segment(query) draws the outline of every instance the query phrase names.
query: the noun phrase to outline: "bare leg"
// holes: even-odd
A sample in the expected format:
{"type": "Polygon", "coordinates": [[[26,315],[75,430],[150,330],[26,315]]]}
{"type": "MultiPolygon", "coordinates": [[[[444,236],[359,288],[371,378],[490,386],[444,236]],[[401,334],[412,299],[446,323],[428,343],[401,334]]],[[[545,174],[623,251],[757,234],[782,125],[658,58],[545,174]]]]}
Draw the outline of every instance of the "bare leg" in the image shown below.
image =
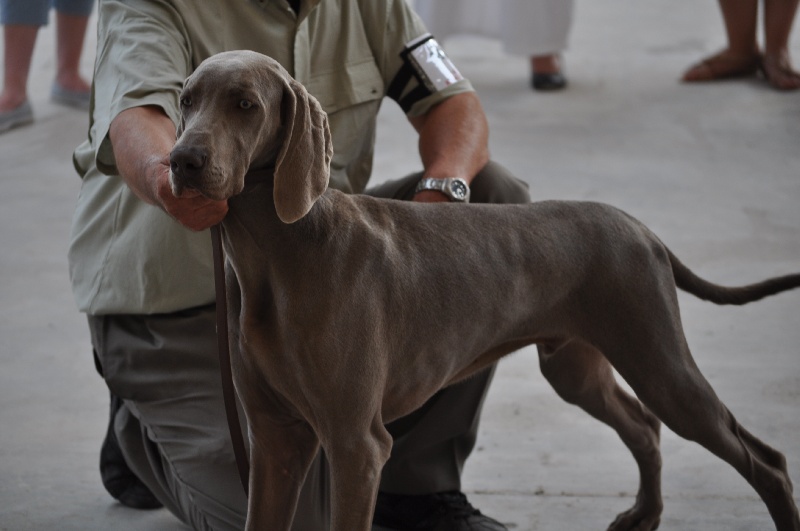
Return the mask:
{"type": "Polygon", "coordinates": [[[56,81],[62,88],[76,92],[88,92],[90,88],[88,83],[81,76],[79,71],[80,61],[89,17],[64,14],[59,12],[57,16],[57,66],[56,81]]]}
{"type": "Polygon", "coordinates": [[[4,80],[3,91],[0,95],[0,112],[12,110],[23,104],[27,98],[27,82],[35,43],[39,27],[26,25],[5,25],[4,30],[4,80]]]}
{"type": "Polygon", "coordinates": [[[765,36],[765,50],[763,62],[763,69],[768,80],[776,88],[782,90],[793,90],[800,89],[800,74],[792,68],[788,48],[788,42],[794,20],[798,7],[798,0],[765,0],[764,18],[765,36]]]}
{"type": "Polygon", "coordinates": [[[758,4],[757,0],[719,0],[725,26],[728,42],[728,51],[737,55],[747,55],[757,52],[756,32],[757,26],[758,4]]]}
{"type": "Polygon", "coordinates": [[[549,55],[535,56],[531,56],[531,68],[533,73],[559,73],[561,69],[560,66],[560,58],[554,54],[549,55]]]}
{"type": "Polygon", "coordinates": [[[640,486],[634,506],[618,516],[608,529],[615,531],[651,531],[658,527],[663,506],[661,495],[661,459],[659,445],[659,434],[660,422],[636,399],[621,389],[616,383],[610,364],[599,351],[585,344],[572,342],[551,353],[540,347],[540,364],[542,373],[561,397],[566,401],[582,408],[591,415],[614,429],[632,453],[640,471],[640,486]]]}
{"type": "Polygon", "coordinates": [[[705,59],[692,67],[684,74],[683,81],[691,82],[751,76],[756,74],[758,67],[758,48],[756,39],[757,31],[758,0],[719,0],[728,42],[726,49],[705,59]]]}
{"type": "Polygon", "coordinates": [[[798,0],[765,0],[764,18],[765,32],[765,53],[769,55],[776,55],[782,53],[787,52],[789,38],[798,6],[798,0]]]}

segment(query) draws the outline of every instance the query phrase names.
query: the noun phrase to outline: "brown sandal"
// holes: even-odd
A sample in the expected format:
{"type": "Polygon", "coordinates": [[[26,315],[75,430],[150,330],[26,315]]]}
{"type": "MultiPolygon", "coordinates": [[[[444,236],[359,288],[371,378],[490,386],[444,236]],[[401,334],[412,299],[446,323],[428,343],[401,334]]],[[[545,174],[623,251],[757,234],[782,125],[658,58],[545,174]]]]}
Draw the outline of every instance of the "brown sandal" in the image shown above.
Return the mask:
{"type": "Polygon", "coordinates": [[[784,91],[795,90],[800,89],[800,73],[794,70],[792,67],[788,54],[781,54],[779,55],[765,55],[762,59],[760,68],[763,75],[773,88],[784,91]]]}
{"type": "Polygon", "coordinates": [[[760,66],[760,55],[756,52],[752,55],[740,55],[724,50],[692,66],[684,74],[682,78],[683,82],[699,82],[756,76],[760,66]]]}

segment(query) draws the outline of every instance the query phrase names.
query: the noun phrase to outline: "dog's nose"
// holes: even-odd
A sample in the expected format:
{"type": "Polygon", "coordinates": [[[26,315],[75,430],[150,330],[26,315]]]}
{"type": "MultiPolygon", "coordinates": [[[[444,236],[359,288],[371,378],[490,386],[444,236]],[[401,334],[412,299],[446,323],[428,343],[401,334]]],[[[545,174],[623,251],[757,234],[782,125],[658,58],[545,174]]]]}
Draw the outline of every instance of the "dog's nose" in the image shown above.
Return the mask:
{"type": "Polygon", "coordinates": [[[192,146],[178,146],[170,153],[170,166],[172,173],[190,179],[199,175],[204,168],[207,160],[207,155],[204,149],[199,148],[192,146]]]}

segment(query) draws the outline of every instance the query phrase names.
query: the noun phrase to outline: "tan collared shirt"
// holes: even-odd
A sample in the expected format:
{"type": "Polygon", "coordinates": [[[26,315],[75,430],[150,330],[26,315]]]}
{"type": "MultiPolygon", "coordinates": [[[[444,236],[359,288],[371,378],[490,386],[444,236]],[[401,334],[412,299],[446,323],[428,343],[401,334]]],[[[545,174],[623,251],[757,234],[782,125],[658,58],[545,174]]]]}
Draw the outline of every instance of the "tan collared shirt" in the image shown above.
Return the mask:
{"type": "MultiPolygon", "coordinates": [[[[226,50],[249,49],[274,57],[316,97],[328,114],[334,146],[331,186],[347,192],[362,192],[366,186],[372,169],[377,112],[388,88],[403,64],[400,54],[406,44],[426,32],[424,25],[402,0],[303,0],[298,14],[283,0],[100,0],[99,9],[98,43],[93,111],[89,139],[75,150],[75,166],[83,182],[73,222],[69,259],[74,294],[80,310],[92,314],[128,313],[139,314],[167,313],[211,303],[214,299],[210,238],[207,232],[194,233],[178,224],[163,211],[138,199],[118,175],[108,132],[111,121],[123,110],[144,105],[159,105],[177,125],[179,118],[178,98],[184,79],[207,57],[226,50]]],[[[423,115],[435,104],[452,95],[473,89],[465,79],[416,102],[408,111],[409,116],[423,115]]]]}

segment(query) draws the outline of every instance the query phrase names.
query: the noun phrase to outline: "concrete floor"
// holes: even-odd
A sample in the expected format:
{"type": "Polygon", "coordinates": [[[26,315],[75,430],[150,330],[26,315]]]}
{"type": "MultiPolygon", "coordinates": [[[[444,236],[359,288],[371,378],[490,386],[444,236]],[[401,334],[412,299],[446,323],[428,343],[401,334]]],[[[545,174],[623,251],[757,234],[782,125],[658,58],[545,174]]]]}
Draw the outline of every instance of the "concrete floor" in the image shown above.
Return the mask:
{"type": "MultiPolygon", "coordinates": [[[[588,199],[612,203],[647,223],[677,255],[700,274],[716,282],[735,284],[800,270],[800,93],[777,93],[756,80],[689,86],[676,82],[687,65],[723,46],[723,33],[715,2],[596,0],[578,3],[571,47],[565,56],[570,89],[558,94],[536,94],[527,89],[525,58],[505,56],[496,43],[458,38],[446,44],[451,56],[479,90],[492,128],[492,155],[529,183],[536,199],[588,199]]],[[[185,530],[167,511],[136,512],[117,505],[103,491],[97,471],[98,449],[106,427],[107,392],[93,368],[86,325],[72,301],[65,258],[69,226],[79,182],[70,165],[70,152],[86,135],[87,116],[47,101],[53,69],[53,27],[43,30],[35,53],[30,92],[37,124],[0,136],[0,418],[0,530],[185,530]]],[[[534,350],[528,349],[502,362],[485,408],[478,446],[465,472],[464,488],[478,507],[520,531],[604,529],[616,514],[632,505],[638,478],[632,458],[612,431],[558,399],[539,374],[534,350]]],[[[681,295],[686,334],[699,366],[728,406],[747,428],[786,454],[792,476],[800,479],[800,291],[741,308],[722,308],[681,295]]],[[[746,531],[774,529],[763,504],[742,478],[713,455],[663,429],[664,530],[746,531]]],[[[414,136],[390,101],[381,114],[375,180],[413,170],[414,136]]],[[[85,72],[91,71],[94,41],[90,36],[84,61],[85,72]]],[[[800,62],[800,32],[796,30],[791,49],[800,62]]]]}

